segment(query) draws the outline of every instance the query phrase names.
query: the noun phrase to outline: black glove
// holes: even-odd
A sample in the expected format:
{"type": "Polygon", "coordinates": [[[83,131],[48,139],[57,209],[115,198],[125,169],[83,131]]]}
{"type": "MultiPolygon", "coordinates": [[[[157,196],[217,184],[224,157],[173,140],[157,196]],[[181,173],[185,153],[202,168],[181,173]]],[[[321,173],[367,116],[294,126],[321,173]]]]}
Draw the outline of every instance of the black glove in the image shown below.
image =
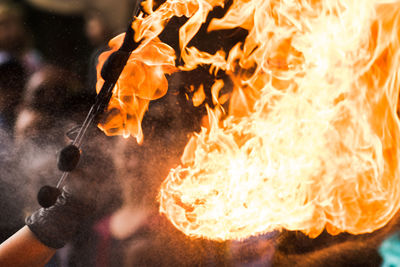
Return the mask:
{"type": "Polygon", "coordinates": [[[57,249],[63,247],[75,234],[80,224],[87,215],[93,212],[93,208],[77,199],[67,192],[64,189],[54,205],[48,208],[42,208],[33,213],[32,215],[26,218],[26,224],[38,239],[44,244],[49,247],[57,249]]]}

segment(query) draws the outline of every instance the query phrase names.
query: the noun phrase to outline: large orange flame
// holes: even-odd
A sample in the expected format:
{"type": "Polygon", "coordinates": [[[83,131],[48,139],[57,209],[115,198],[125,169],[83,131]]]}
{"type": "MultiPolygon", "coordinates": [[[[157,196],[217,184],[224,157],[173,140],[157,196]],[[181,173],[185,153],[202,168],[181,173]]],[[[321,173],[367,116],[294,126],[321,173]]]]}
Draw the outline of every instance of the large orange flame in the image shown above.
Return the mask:
{"type": "Polygon", "coordinates": [[[325,229],[333,235],[344,231],[354,234],[368,233],[384,226],[398,210],[400,205],[399,146],[399,122],[396,112],[400,83],[400,2],[392,0],[312,0],[234,0],[223,18],[211,20],[208,30],[243,28],[249,32],[245,40],[228,51],[222,51],[212,54],[187,46],[214,7],[224,5],[224,1],[186,0],[169,0],[154,11],[150,11],[151,1],[146,4],[149,15],[135,22],[136,39],[145,40],[142,47],[151,46],[169,19],[176,15],[190,17],[179,31],[179,41],[183,63],[182,71],[194,69],[199,65],[209,64],[212,74],[221,69],[230,76],[234,84],[228,112],[221,107],[220,89],[225,85],[217,79],[212,89],[216,109],[208,109],[209,127],[194,135],[186,147],[180,166],[170,171],[160,190],[160,209],[179,230],[192,237],[203,237],[216,240],[240,239],[278,229],[299,230],[315,238],[325,229]]]}

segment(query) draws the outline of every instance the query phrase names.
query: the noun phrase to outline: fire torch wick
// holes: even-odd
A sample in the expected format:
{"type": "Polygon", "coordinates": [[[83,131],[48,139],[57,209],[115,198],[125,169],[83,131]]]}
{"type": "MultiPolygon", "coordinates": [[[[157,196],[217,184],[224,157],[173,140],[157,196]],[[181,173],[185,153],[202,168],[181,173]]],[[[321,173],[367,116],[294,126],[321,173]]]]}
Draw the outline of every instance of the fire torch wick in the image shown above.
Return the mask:
{"type": "MultiPolygon", "coordinates": [[[[45,185],[39,190],[37,198],[40,205],[45,208],[52,206],[56,201],[61,192],[60,188],[61,188],[69,174],[78,164],[80,156],[80,148],[84,137],[90,125],[95,121],[97,122],[106,109],[112,96],[113,89],[121,73],[127,62],[132,51],[138,47],[140,43],[134,42],[134,32],[132,28],[133,19],[128,25],[123,42],[120,48],[108,57],[101,70],[101,76],[105,81],[101,89],[96,97],[95,102],[91,107],[77,135],[71,144],[65,147],[60,153],[58,159],[58,168],[63,172],[58,182],[56,187],[45,185]]],[[[140,10],[140,1],[137,1],[135,8],[135,14],[138,15],[140,10]]]]}

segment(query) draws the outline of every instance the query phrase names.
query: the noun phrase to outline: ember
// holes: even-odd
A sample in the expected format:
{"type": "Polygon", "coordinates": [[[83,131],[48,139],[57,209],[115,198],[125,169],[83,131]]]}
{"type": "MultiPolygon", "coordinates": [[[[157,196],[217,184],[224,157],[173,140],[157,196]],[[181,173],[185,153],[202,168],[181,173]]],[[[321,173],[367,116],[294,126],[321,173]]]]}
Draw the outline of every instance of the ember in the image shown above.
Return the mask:
{"type": "MultiPolygon", "coordinates": [[[[99,126],[109,134],[134,135],[141,141],[140,123],[150,100],[164,96],[167,89],[166,75],[176,71],[187,71],[208,64],[213,75],[222,70],[233,80],[233,88],[229,100],[229,111],[221,107],[227,96],[220,93],[225,84],[218,78],[211,89],[215,108],[208,108],[209,127],[194,135],[186,147],[180,166],[170,171],[160,190],[160,209],[176,227],[189,236],[218,240],[239,239],[279,229],[299,230],[311,237],[317,237],[325,228],[331,234],[346,232],[354,234],[368,233],[384,226],[399,209],[400,202],[399,181],[399,122],[396,112],[400,83],[399,69],[400,57],[399,41],[400,6],[398,1],[371,0],[361,3],[353,0],[301,1],[234,0],[223,18],[211,20],[207,31],[240,28],[249,31],[246,39],[228,51],[219,51],[213,54],[188,45],[200,28],[213,8],[226,5],[223,1],[182,0],[165,2],[156,11],[151,11],[152,0],[143,4],[149,15],[140,15],[134,25],[136,41],[142,40],[141,46],[134,51],[114,91],[107,120],[99,126]],[[157,38],[173,16],[189,18],[179,31],[179,43],[182,65],[175,67],[175,51],[157,38]]],[[[112,49],[117,49],[120,37],[111,43],[112,49]]],[[[201,86],[197,99],[203,100],[201,86]]]]}

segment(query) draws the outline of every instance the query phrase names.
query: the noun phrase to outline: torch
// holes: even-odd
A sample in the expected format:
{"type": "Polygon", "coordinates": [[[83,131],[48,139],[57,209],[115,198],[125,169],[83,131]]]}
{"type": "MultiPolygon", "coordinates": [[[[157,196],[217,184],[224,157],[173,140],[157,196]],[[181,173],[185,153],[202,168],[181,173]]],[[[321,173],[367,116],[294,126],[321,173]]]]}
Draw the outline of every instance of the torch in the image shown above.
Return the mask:
{"type": "MultiPolygon", "coordinates": [[[[101,116],[106,109],[112,96],[113,89],[121,73],[125,66],[132,51],[138,47],[140,43],[134,42],[134,32],[131,25],[133,21],[131,20],[127,28],[123,42],[120,48],[108,57],[101,70],[101,76],[105,81],[101,89],[95,99],[95,103],[91,107],[84,121],[72,143],[63,148],[59,154],[57,166],[59,170],[63,172],[56,186],[56,187],[46,185],[41,188],[38,193],[37,198],[40,205],[45,208],[52,206],[56,201],[58,197],[61,193],[60,189],[71,171],[74,170],[78,163],[80,158],[80,148],[84,137],[87,130],[92,123],[98,122],[101,116]]],[[[140,10],[140,0],[136,4],[134,11],[135,17],[137,16],[140,10]]]]}

